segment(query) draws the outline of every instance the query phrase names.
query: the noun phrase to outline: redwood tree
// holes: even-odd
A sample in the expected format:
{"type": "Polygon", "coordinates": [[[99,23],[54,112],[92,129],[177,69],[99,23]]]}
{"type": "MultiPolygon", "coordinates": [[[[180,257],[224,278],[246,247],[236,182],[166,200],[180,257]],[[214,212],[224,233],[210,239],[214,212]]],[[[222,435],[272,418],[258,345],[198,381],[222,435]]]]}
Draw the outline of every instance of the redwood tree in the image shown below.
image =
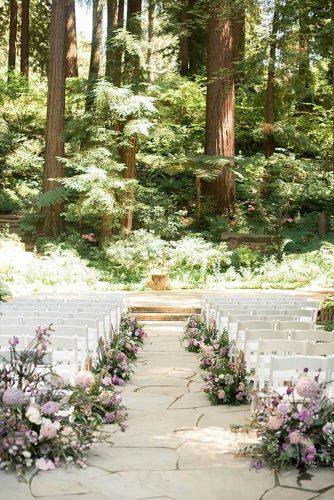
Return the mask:
{"type": "MultiPolygon", "coordinates": [[[[128,0],[127,5],[127,15],[126,28],[128,32],[140,41],[142,34],[141,16],[142,8],[142,0],[128,0]]],[[[140,58],[138,53],[127,53],[125,59],[125,73],[126,83],[133,84],[135,88],[141,80],[140,58]]]]}
{"type": "Polygon", "coordinates": [[[66,57],[66,73],[68,77],[78,77],[78,71],[77,48],[76,20],[75,4],[75,0],[67,0],[67,18],[66,22],[67,32],[66,57]]]}
{"type": "Polygon", "coordinates": [[[21,52],[20,69],[22,74],[27,78],[29,77],[29,38],[30,4],[30,0],[22,0],[21,28],[21,52]]]}
{"type": "Polygon", "coordinates": [[[265,119],[264,129],[265,137],[265,155],[267,159],[275,152],[275,137],[274,133],[275,115],[275,77],[276,61],[277,39],[280,0],[275,0],[274,12],[273,17],[272,25],[268,67],[267,87],[266,96],[265,119]]]}
{"type": "MultiPolygon", "coordinates": [[[[123,50],[118,46],[115,50],[115,66],[114,70],[112,83],[116,86],[121,86],[122,80],[122,68],[123,50]]],[[[117,26],[118,30],[124,27],[124,0],[118,0],[117,26]]]]}
{"type": "MultiPolygon", "coordinates": [[[[59,178],[63,176],[63,166],[58,158],[64,156],[64,115],[65,109],[66,43],[66,0],[54,0],[52,3],[50,45],[49,73],[48,84],[47,112],[46,123],[46,145],[44,177],[43,188],[44,193],[53,190],[58,187],[57,181],[51,179],[59,178]]],[[[64,226],[62,215],[63,207],[60,202],[44,208],[44,222],[43,227],[44,233],[48,236],[54,236],[60,234],[63,230],[64,226]]]]}
{"type": "Polygon", "coordinates": [[[189,72],[189,39],[188,35],[189,7],[189,0],[182,0],[182,3],[180,13],[180,24],[181,32],[179,38],[179,71],[181,76],[188,76],[189,72]]]}
{"type": "MultiPolygon", "coordinates": [[[[231,0],[222,0],[213,7],[210,13],[208,32],[207,88],[206,107],[206,138],[205,151],[208,156],[226,156],[231,157],[231,165],[235,154],[235,133],[234,129],[235,111],[235,96],[234,65],[235,49],[232,6],[231,0]]],[[[227,214],[233,212],[235,199],[235,176],[230,168],[225,167],[214,181],[204,181],[203,186],[203,193],[213,196],[219,212],[227,214]]]]}
{"type": "Polygon", "coordinates": [[[102,51],[103,37],[103,14],[104,0],[93,0],[92,25],[92,32],[91,51],[89,71],[88,84],[88,93],[87,97],[86,106],[88,109],[92,106],[93,102],[92,90],[99,77],[101,66],[102,51]]]}
{"type": "Polygon", "coordinates": [[[152,66],[152,43],[154,31],[154,18],[155,4],[155,0],[148,0],[148,40],[147,59],[147,63],[148,77],[149,81],[152,81],[153,77],[152,66]]]}
{"type": "Polygon", "coordinates": [[[18,11],[17,0],[10,0],[9,13],[10,13],[9,30],[9,37],[8,60],[8,73],[10,74],[11,71],[15,70],[16,62],[16,53],[17,31],[17,17],[18,11]]]}
{"type": "Polygon", "coordinates": [[[115,47],[113,47],[113,40],[115,29],[117,28],[118,6],[117,0],[107,0],[107,30],[106,53],[106,76],[110,81],[114,82],[114,74],[116,69],[115,52],[115,47]]]}

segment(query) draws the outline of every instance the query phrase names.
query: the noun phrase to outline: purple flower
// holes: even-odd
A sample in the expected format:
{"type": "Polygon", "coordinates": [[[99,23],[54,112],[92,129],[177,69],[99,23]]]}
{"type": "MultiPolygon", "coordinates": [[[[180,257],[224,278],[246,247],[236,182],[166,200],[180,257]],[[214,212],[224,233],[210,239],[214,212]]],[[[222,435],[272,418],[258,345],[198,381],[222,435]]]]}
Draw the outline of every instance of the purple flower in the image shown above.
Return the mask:
{"type": "Polygon", "coordinates": [[[105,415],[105,420],[107,424],[110,424],[114,422],[115,420],[115,413],[113,412],[107,412],[105,415]]]}
{"type": "Polygon", "coordinates": [[[115,375],[113,376],[112,377],[112,384],[115,385],[123,385],[123,380],[116,375],[115,375]]]}
{"type": "Polygon", "coordinates": [[[49,401],[42,405],[42,412],[47,415],[51,415],[56,413],[59,411],[60,407],[60,406],[57,402],[51,401],[49,401]]]}
{"type": "Polygon", "coordinates": [[[17,388],[12,387],[8,387],[10,388],[6,389],[3,395],[3,401],[4,405],[9,406],[15,407],[16,406],[21,406],[24,404],[25,400],[25,395],[22,390],[17,388]]]}

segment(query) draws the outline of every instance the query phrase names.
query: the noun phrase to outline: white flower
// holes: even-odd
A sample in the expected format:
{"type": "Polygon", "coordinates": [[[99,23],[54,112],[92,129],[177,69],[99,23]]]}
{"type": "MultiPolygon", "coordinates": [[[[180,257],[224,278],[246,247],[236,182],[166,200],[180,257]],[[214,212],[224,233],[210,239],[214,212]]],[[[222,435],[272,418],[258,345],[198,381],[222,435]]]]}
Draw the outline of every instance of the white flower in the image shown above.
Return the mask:
{"type": "Polygon", "coordinates": [[[38,407],[34,405],[30,405],[32,406],[29,406],[26,412],[26,416],[30,422],[35,424],[37,425],[41,425],[42,423],[42,418],[41,413],[38,407]]]}
{"type": "Polygon", "coordinates": [[[27,451],[23,451],[22,454],[25,458],[29,458],[31,457],[31,453],[27,451]]]}

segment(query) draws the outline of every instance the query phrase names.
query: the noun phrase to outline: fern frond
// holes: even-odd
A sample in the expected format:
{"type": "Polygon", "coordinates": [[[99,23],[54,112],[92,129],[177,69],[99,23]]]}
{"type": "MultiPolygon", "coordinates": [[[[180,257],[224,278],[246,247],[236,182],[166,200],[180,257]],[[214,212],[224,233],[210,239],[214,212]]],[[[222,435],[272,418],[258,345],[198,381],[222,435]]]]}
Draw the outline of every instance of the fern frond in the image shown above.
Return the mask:
{"type": "Polygon", "coordinates": [[[63,187],[58,187],[56,188],[45,192],[40,195],[37,201],[37,204],[39,208],[48,207],[66,201],[68,197],[68,193],[66,189],[63,187]]]}

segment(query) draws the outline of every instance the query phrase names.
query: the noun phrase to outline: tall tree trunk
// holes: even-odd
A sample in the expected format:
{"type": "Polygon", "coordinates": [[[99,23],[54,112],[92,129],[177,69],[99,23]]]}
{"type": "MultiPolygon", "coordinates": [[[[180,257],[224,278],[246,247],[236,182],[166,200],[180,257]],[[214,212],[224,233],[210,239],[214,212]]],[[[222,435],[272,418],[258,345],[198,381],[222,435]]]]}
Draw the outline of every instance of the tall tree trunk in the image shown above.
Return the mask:
{"type": "Polygon", "coordinates": [[[18,11],[17,0],[10,0],[10,13],[9,34],[9,38],[8,61],[8,74],[10,75],[11,71],[15,70],[16,62],[16,52],[17,30],[17,17],[18,11]]]}
{"type": "MultiPolygon", "coordinates": [[[[65,79],[66,75],[65,71],[66,51],[66,0],[56,0],[52,4],[50,46],[49,75],[46,126],[46,153],[44,175],[43,191],[46,192],[57,188],[57,182],[49,179],[59,178],[63,176],[63,166],[58,158],[64,156],[64,123],[65,101],[65,79]]],[[[48,236],[54,236],[60,234],[63,230],[64,226],[61,214],[63,209],[62,204],[58,203],[44,209],[44,223],[43,227],[44,233],[48,236]]]]}
{"type": "Polygon", "coordinates": [[[246,26],[246,11],[245,4],[246,3],[242,2],[236,11],[233,25],[234,29],[235,51],[235,81],[237,87],[242,84],[244,79],[244,75],[243,64],[245,56],[245,48],[246,26]]]}
{"type": "MultiPolygon", "coordinates": [[[[113,76],[112,82],[116,87],[120,87],[122,82],[122,68],[123,50],[120,48],[116,48],[115,53],[115,68],[113,76]]],[[[124,27],[124,0],[118,0],[117,26],[118,30],[124,27]]]]}
{"type": "Polygon", "coordinates": [[[103,25],[103,12],[104,0],[93,0],[92,25],[92,32],[91,53],[89,70],[88,85],[88,93],[86,103],[86,109],[90,109],[94,101],[92,91],[100,75],[102,51],[103,25]]]}
{"type": "MultiPolygon", "coordinates": [[[[235,103],[234,60],[235,51],[232,9],[231,0],[224,0],[214,7],[210,15],[209,26],[207,73],[206,123],[206,141],[205,150],[207,155],[214,156],[223,156],[234,157],[235,153],[235,133],[234,129],[235,103]]],[[[219,213],[229,214],[233,212],[235,199],[235,175],[227,166],[221,172],[215,181],[203,182],[203,193],[213,196],[219,213]]]]}
{"type": "Polygon", "coordinates": [[[181,33],[179,39],[179,71],[181,76],[189,76],[189,43],[188,30],[189,28],[188,23],[189,19],[188,18],[188,14],[189,0],[182,0],[182,5],[180,13],[181,33]]]}
{"type": "Polygon", "coordinates": [[[67,29],[67,44],[66,51],[67,49],[66,58],[66,75],[69,77],[78,77],[78,70],[77,47],[76,19],[75,4],[75,0],[67,0],[67,23],[66,21],[67,29]]]}
{"type": "Polygon", "coordinates": [[[113,45],[113,40],[114,32],[117,27],[117,24],[118,4],[117,0],[107,0],[107,30],[106,53],[106,78],[113,82],[114,78],[114,73],[116,69],[115,62],[115,49],[113,45]]]}
{"type": "Polygon", "coordinates": [[[279,15],[279,0],[275,0],[274,12],[273,16],[271,38],[269,56],[268,68],[267,87],[266,96],[265,119],[264,129],[265,139],[265,155],[268,159],[275,151],[275,137],[274,133],[275,115],[275,76],[276,60],[277,38],[279,15]]]}
{"type": "MultiPolygon", "coordinates": [[[[119,149],[119,153],[122,161],[126,167],[125,174],[126,179],[136,179],[136,171],[135,167],[136,163],[136,157],[137,141],[135,137],[132,137],[130,145],[126,147],[120,146],[119,149]]],[[[129,232],[132,230],[133,222],[133,211],[134,195],[133,191],[130,195],[130,205],[124,225],[125,229],[129,232]]]]}
{"type": "Polygon", "coordinates": [[[309,110],[309,106],[313,102],[312,79],[312,75],[310,67],[310,50],[309,46],[310,32],[309,5],[309,0],[299,0],[299,60],[298,76],[300,89],[298,97],[297,108],[302,111],[309,110]]]}
{"type": "Polygon", "coordinates": [[[155,4],[155,0],[148,0],[148,38],[147,59],[147,63],[148,79],[151,83],[153,80],[152,56],[152,43],[154,31],[154,18],[155,4]]]}
{"type": "MultiPolygon", "coordinates": [[[[126,28],[128,32],[138,39],[138,43],[140,41],[142,34],[141,18],[142,4],[142,0],[128,0],[127,5],[127,19],[126,28]]],[[[138,87],[141,80],[140,58],[138,53],[131,54],[127,52],[125,59],[125,73],[126,83],[133,84],[134,87],[138,87]]]]}
{"type": "Polygon", "coordinates": [[[21,26],[21,49],[20,70],[22,74],[27,78],[29,77],[29,38],[30,4],[30,0],[22,0],[21,26]]]}

